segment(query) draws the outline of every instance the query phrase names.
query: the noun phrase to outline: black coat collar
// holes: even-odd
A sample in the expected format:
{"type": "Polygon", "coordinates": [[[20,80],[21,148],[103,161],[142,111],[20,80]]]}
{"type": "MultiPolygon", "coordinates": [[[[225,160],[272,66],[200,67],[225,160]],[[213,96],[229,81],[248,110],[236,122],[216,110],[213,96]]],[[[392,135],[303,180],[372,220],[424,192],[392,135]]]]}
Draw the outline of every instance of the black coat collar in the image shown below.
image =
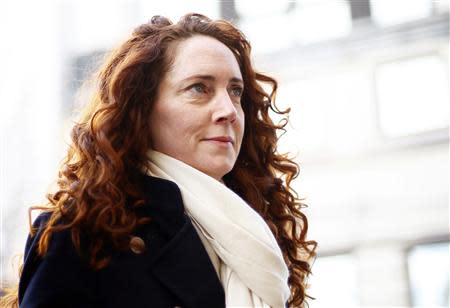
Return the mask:
{"type": "Polygon", "coordinates": [[[213,265],[190,219],[185,213],[181,194],[177,185],[170,181],[150,176],[143,175],[140,180],[148,200],[143,207],[144,213],[150,216],[152,221],[149,226],[138,231],[138,235],[143,236],[147,249],[143,256],[148,269],[188,307],[225,307],[225,298],[224,291],[213,265]]]}

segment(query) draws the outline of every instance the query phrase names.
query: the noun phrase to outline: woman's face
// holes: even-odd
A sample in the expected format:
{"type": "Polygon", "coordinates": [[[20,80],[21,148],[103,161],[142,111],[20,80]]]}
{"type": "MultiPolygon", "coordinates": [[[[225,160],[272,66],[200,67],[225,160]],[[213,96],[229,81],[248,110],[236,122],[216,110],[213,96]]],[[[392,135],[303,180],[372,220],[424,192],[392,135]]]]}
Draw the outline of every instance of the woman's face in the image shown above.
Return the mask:
{"type": "Polygon", "coordinates": [[[242,142],[244,131],[244,115],[241,103],[241,98],[244,86],[239,66],[236,59],[230,49],[218,40],[207,36],[198,35],[179,42],[174,45],[174,60],[172,66],[160,82],[157,96],[150,119],[151,136],[154,149],[184,162],[218,180],[231,171],[236,161],[242,142]]]}

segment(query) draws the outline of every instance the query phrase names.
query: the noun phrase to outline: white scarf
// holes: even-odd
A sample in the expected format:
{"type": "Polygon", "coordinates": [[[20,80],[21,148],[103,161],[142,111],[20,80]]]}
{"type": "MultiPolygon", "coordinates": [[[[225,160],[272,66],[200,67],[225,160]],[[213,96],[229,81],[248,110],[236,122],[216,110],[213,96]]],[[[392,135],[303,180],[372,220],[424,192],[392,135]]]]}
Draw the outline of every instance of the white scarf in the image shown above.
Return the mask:
{"type": "Polygon", "coordinates": [[[240,197],[220,182],[183,162],[159,152],[150,150],[148,154],[149,161],[147,174],[176,182],[180,189],[186,212],[191,219],[209,255],[224,288],[227,307],[265,307],[279,308],[283,307],[291,294],[287,282],[289,274],[280,249],[272,233],[260,215],[255,211],[240,197]]]}

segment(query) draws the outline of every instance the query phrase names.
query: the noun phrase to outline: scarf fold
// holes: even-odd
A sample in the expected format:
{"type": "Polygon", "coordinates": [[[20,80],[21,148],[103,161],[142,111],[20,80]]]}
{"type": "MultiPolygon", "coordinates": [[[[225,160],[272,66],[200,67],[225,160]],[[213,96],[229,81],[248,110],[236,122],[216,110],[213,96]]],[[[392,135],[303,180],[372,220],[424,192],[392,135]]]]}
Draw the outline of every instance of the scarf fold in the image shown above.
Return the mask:
{"type": "Polygon", "coordinates": [[[272,233],[266,223],[259,214],[255,211],[240,197],[220,182],[183,162],[151,149],[148,153],[148,174],[175,182],[180,189],[186,212],[191,219],[214,266],[225,291],[227,307],[270,307],[275,308],[284,307],[290,295],[290,291],[287,283],[289,274],[280,249],[272,233]]]}

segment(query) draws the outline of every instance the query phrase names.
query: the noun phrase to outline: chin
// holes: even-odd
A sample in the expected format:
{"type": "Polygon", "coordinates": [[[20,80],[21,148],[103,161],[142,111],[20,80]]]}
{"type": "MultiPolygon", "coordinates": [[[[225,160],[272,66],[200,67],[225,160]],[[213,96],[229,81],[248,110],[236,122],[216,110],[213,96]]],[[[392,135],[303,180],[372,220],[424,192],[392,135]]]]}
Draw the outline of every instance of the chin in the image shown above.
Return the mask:
{"type": "Polygon", "coordinates": [[[233,168],[234,164],[224,164],[222,165],[213,167],[213,168],[204,169],[203,172],[214,178],[218,180],[221,180],[223,176],[230,172],[233,168]]]}

